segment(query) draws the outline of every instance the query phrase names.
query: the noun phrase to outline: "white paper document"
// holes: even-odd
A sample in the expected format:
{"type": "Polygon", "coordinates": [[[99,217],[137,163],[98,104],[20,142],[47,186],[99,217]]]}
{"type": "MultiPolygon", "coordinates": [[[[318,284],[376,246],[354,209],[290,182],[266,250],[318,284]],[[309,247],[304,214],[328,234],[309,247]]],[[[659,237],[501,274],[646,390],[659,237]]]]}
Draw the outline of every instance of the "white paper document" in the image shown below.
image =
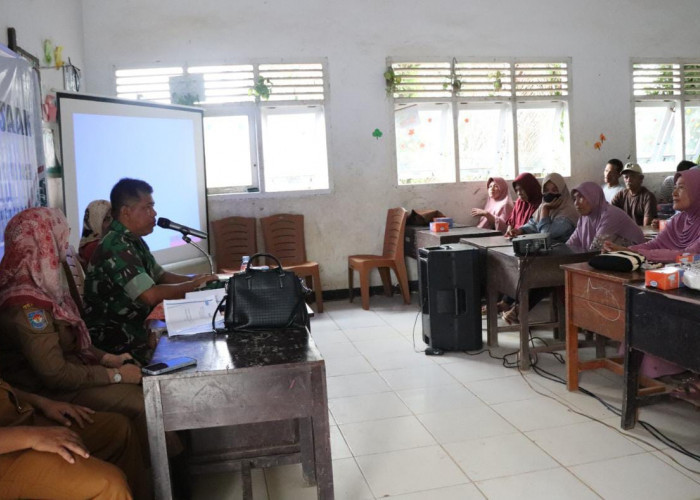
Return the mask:
{"type": "MultiPolygon", "coordinates": [[[[225,290],[210,290],[188,293],[185,299],[164,301],[164,310],[166,323],[169,336],[190,335],[212,331],[212,318],[221,300],[225,295],[225,290]]],[[[219,314],[215,324],[216,328],[224,328],[223,315],[219,314]]]]}

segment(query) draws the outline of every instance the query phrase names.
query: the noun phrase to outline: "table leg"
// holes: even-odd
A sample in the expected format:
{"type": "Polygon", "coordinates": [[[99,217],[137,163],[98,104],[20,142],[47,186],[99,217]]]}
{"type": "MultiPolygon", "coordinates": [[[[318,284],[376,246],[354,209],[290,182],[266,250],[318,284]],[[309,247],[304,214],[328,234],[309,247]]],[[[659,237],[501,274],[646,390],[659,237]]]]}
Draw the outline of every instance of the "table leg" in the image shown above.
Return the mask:
{"type": "Polygon", "coordinates": [[[487,345],[493,347],[498,347],[498,313],[497,309],[498,291],[493,287],[487,285],[487,345]]]}
{"type": "Polygon", "coordinates": [[[519,310],[518,314],[520,323],[520,357],[519,364],[521,370],[529,370],[531,365],[530,361],[529,332],[529,290],[523,287],[522,287],[519,294],[518,300],[519,306],[519,310]]]}
{"type": "Polygon", "coordinates": [[[314,452],[314,439],[311,418],[299,418],[298,422],[301,460],[302,468],[305,484],[308,486],[314,486],[317,484],[315,467],[314,452]]]}
{"type": "Polygon", "coordinates": [[[570,391],[577,391],[579,386],[578,384],[579,368],[578,337],[578,328],[573,322],[573,317],[574,297],[572,293],[571,276],[570,272],[566,270],[565,277],[565,310],[566,328],[565,332],[566,352],[567,382],[567,389],[570,391]]]}
{"type": "Polygon", "coordinates": [[[155,498],[159,500],[171,500],[172,496],[171,485],[164,427],[160,386],[158,382],[149,380],[145,376],[143,386],[146,417],[151,460],[151,464],[154,483],[154,488],[155,498]]]}
{"type": "Polygon", "coordinates": [[[311,422],[314,451],[315,473],[317,485],[318,500],[334,500],[332,462],[330,444],[330,435],[326,387],[325,366],[322,365],[313,369],[311,375],[311,380],[313,395],[313,408],[311,422]]]}
{"type": "Polygon", "coordinates": [[[643,352],[633,349],[627,346],[625,350],[623,403],[622,408],[621,425],[623,429],[630,429],[634,427],[637,421],[638,401],[638,390],[640,370],[644,354],[643,352]]]}

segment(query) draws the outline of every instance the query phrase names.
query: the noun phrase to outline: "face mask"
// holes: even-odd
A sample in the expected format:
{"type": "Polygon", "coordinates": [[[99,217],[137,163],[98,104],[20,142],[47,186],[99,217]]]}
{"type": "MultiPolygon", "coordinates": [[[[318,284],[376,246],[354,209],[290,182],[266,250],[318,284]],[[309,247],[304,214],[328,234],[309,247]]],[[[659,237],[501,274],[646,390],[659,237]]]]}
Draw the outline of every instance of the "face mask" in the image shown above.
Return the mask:
{"type": "Polygon", "coordinates": [[[543,201],[547,203],[551,203],[552,202],[561,196],[561,194],[557,193],[547,193],[543,195],[543,201]]]}

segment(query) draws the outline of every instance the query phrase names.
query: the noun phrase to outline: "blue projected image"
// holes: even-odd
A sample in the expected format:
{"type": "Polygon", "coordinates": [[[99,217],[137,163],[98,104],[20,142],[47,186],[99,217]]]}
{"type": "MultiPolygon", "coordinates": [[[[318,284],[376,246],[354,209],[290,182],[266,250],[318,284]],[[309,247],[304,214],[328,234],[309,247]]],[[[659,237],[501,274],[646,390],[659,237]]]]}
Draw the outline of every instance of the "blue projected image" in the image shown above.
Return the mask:
{"type": "MultiPolygon", "coordinates": [[[[144,180],[154,188],[153,197],[158,215],[187,226],[200,229],[202,217],[199,206],[195,151],[193,140],[193,121],[188,119],[118,116],[76,113],[73,117],[78,212],[81,218],[88,204],[93,200],[104,199],[109,200],[110,189],[120,178],[129,177],[144,180]]],[[[145,239],[152,251],[184,245],[180,233],[156,227],[145,239]]],[[[73,229],[80,232],[82,227],[73,229]]]]}

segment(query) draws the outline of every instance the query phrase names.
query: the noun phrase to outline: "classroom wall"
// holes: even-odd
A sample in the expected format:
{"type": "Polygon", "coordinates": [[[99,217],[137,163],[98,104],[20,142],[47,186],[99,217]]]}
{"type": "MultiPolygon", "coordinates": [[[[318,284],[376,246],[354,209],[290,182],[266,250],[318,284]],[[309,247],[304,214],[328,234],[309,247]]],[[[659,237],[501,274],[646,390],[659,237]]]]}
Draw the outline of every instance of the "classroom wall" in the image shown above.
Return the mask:
{"type": "MultiPolygon", "coordinates": [[[[250,59],[290,60],[327,57],[330,95],[328,110],[332,190],[331,194],[279,196],[247,195],[213,197],[208,200],[211,220],[229,215],[264,216],[281,211],[305,214],[308,257],[320,262],[325,290],[347,286],[346,255],[381,251],[386,208],[399,205],[409,208],[438,208],[461,222],[472,222],[469,209],[484,204],[485,186],[480,183],[405,187],[395,186],[392,103],[385,95],[383,76],[387,57],[406,58],[437,57],[572,57],[573,97],[571,109],[572,185],[587,179],[601,179],[604,163],[610,156],[625,159],[632,150],[632,116],[629,57],[699,57],[700,33],[695,22],[700,16],[700,1],[680,0],[664,3],[648,0],[565,2],[550,0],[437,0],[430,2],[387,0],[375,1],[266,0],[262,2],[224,1],[89,0],[82,3],[85,76],[89,93],[112,95],[114,91],[113,70],[117,67],[181,64],[230,63],[250,59]],[[592,147],[601,132],[608,138],[600,152],[592,147]],[[376,127],[386,133],[377,141],[371,134],[376,127]]],[[[41,17],[41,6],[54,2],[24,2],[41,17]]],[[[654,187],[664,175],[647,176],[647,184],[654,187]]],[[[60,2],[74,8],[76,2],[60,2]]],[[[408,270],[415,279],[415,266],[408,270]]]]}

